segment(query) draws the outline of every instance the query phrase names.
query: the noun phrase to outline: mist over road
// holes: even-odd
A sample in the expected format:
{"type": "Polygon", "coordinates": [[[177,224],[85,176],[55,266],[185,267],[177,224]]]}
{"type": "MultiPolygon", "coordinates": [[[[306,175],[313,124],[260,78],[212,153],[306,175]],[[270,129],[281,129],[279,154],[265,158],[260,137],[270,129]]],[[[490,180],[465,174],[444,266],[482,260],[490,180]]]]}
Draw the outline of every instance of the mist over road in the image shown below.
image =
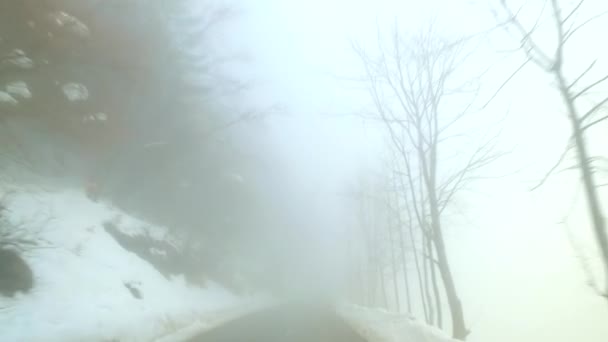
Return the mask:
{"type": "Polygon", "coordinates": [[[303,304],[289,304],[245,316],[197,336],[189,342],[367,342],[359,336],[339,317],[333,311],[330,306],[303,304]]]}

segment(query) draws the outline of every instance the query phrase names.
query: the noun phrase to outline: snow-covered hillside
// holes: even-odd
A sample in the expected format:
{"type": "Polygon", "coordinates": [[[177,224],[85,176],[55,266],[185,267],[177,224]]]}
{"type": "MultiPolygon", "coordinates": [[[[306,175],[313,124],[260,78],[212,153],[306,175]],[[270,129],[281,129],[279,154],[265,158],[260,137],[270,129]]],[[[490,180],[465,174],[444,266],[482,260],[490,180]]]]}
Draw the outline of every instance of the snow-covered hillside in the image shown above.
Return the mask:
{"type": "Polygon", "coordinates": [[[177,245],[180,241],[169,239],[168,230],[147,224],[124,213],[109,205],[90,201],[81,191],[25,191],[21,190],[4,196],[2,201],[1,222],[4,231],[19,232],[19,238],[37,242],[19,249],[23,258],[30,267],[33,275],[33,288],[29,291],[9,296],[0,294],[0,328],[2,341],[153,341],[158,340],[169,341],[172,333],[182,330],[200,330],[253,309],[264,301],[260,298],[236,296],[218,284],[208,281],[202,286],[191,285],[181,275],[165,277],[150,263],[122,247],[104,228],[104,223],[120,217],[119,229],[126,234],[139,234],[145,229],[148,236],[168,240],[177,245]]]}
{"type": "Polygon", "coordinates": [[[348,304],[338,306],[337,311],[344,319],[348,323],[352,326],[354,330],[370,342],[456,342],[443,332],[438,329],[427,325],[403,314],[392,313],[385,310],[373,308],[369,308],[348,304]]]}

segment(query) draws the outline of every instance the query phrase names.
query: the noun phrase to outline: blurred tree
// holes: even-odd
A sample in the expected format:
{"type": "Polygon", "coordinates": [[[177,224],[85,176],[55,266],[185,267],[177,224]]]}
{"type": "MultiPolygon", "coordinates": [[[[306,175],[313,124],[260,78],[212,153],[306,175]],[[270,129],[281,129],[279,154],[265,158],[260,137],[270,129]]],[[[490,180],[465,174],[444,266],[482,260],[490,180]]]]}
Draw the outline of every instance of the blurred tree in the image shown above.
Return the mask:
{"type": "Polygon", "coordinates": [[[545,5],[533,24],[527,26],[519,16],[519,12],[513,12],[507,0],[500,0],[506,17],[507,28],[518,36],[520,48],[527,58],[517,72],[525,65],[531,62],[553,77],[556,86],[564,105],[564,110],[570,124],[571,136],[563,153],[556,164],[549,171],[537,187],[541,186],[553,172],[559,168],[570,150],[576,151],[576,168],[580,172],[595,241],[600,252],[603,266],[604,280],[603,286],[593,283],[594,290],[608,299],[608,234],[601,197],[598,189],[599,185],[594,163],[602,159],[592,155],[589,139],[591,129],[608,119],[604,110],[608,100],[605,89],[600,89],[608,80],[608,75],[604,74],[596,78],[593,70],[599,60],[594,60],[581,72],[572,75],[567,68],[568,56],[568,42],[572,43],[572,37],[581,33],[585,26],[607,14],[607,11],[601,11],[583,21],[578,18],[586,0],[580,0],[570,6],[561,1],[555,0],[548,2],[547,18],[545,18],[545,5]],[[544,19],[549,19],[556,42],[550,51],[538,44],[540,32],[539,27],[544,19]]]}
{"type": "Polygon", "coordinates": [[[252,198],[255,188],[245,181],[241,174],[252,161],[241,156],[229,133],[215,134],[255,116],[250,113],[228,113],[215,98],[217,93],[238,88],[239,83],[229,80],[217,72],[225,59],[215,56],[207,41],[216,26],[230,16],[232,11],[226,7],[200,6],[204,2],[184,0],[5,0],[0,3],[0,155],[16,162],[18,176],[26,168],[34,174],[73,186],[95,189],[95,195],[110,200],[125,209],[144,216],[150,221],[165,224],[191,234],[219,239],[232,239],[256,213],[257,204],[252,198]]]}
{"type": "Polygon", "coordinates": [[[379,32],[377,55],[371,55],[359,46],[355,46],[355,51],[362,62],[373,108],[372,115],[384,125],[389,136],[391,148],[396,151],[398,169],[403,171],[399,176],[404,178],[405,186],[401,189],[404,200],[410,207],[413,220],[422,231],[423,271],[424,287],[427,291],[427,308],[429,320],[435,323],[434,306],[429,288],[429,277],[434,290],[438,287],[434,272],[436,267],[441,278],[450,311],[453,338],[464,340],[469,333],[465,323],[464,310],[457,290],[444,235],[445,210],[452,202],[456,194],[477,178],[476,173],[499,158],[502,154],[495,151],[496,137],[487,137],[493,133],[489,130],[477,137],[471,125],[480,85],[479,80],[466,71],[465,63],[470,55],[465,52],[466,39],[451,40],[442,37],[432,26],[408,38],[395,27],[385,40],[379,32]],[[460,147],[456,138],[465,137],[469,140],[460,147]],[[455,152],[458,158],[445,156],[455,152]]]}

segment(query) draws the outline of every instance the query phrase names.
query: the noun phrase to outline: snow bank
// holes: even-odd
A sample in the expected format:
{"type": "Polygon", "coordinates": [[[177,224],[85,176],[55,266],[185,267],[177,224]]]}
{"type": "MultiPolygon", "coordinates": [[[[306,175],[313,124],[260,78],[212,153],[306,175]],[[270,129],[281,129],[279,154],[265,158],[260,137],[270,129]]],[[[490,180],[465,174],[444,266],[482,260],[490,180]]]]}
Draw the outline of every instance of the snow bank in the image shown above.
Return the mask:
{"type": "Polygon", "coordinates": [[[151,341],[163,338],[185,327],[196,325],[206,327],[250,310],[261,300],[257,298],[239,298],[220,286],[210,282],[203,288],[187,284],[182,277],[165,278],[151,265],[136,255],[122,248],[103,228],[103,223],[120,216],[121,227],[128,231],[136,231],[145,227],[157,236],[166,236],[166,229],[151,226],[125,214],[110,206],[91,201],[78,191],[46,192],[21,192],[6,197],[4,215],[11,224],[27,232],[27,236],[38,241],[38,246],[25,251],[23,256],[34,271],[34,288],[27,294],[18,293],[14,298],[0,297],[0,328],[3,341],[151,341]],[[138,288],[140,300],[126,286],[138,288]]]}
{"type": "Polygon", "coordinates": [[[207,315],[198,319],[184,327],[176,331],[167,333],[154,339],[154,342],[176,342],[187,341],[198,335],[239,317],[246,315],[250,313],[262,310],[277,304],[267,298],[259,297],[259,300],[254,300],[244,305],[216,312],[212,315],[207,315]]]}
{"type": "Polygon", "coordinates": [[[363,307],[350,304],[339,305],[337,309],[338,314],[344,318],[347,323],[351,325],[356,332],[370,342],[456,342],[439,329],[429,326],[403,314],[392,313],[381,309],[363,307]]]}

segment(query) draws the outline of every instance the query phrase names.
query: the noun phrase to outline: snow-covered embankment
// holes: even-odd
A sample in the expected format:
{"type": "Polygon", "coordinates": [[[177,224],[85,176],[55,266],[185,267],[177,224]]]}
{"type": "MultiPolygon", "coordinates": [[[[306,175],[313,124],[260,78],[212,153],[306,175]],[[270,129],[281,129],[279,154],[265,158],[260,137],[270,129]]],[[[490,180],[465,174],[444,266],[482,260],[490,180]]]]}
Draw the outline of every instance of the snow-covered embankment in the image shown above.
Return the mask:
{"type": "MultiPolygon", "coordinates": [[[[126,234],[142,234],[177,245],[166,229],[147,224],[108,205],[91,201],[81,191],[19,191],[3,195],[0,220],[1,229],[22,240],[29,240],[34,244],[18,245],[2,244],[0,248],[16,249],[30,268],[33,276],[33,287],[25,293],[21,292],[9,296],[0,294],[0,328],[2,341],[176,341],[265,305],[266,301],[259,297],[239,297],[211,280],[200,286],[189,283],[181,275],[165,276],[148,261],[122,247],[104,227],[104,223],[120,218],[119,229],[126,234]]],[[[9,271],[0,267],[0,273],[9,271]]]]}
{"type": "Polygon", "coordinates": [[[370,342],[456,342],[439,329],[429,326],[406,315],[389,312],[385,310],[374,308],[368,308],[350,304],[339,305],[336,311],[356,332],[370,342]]]}

